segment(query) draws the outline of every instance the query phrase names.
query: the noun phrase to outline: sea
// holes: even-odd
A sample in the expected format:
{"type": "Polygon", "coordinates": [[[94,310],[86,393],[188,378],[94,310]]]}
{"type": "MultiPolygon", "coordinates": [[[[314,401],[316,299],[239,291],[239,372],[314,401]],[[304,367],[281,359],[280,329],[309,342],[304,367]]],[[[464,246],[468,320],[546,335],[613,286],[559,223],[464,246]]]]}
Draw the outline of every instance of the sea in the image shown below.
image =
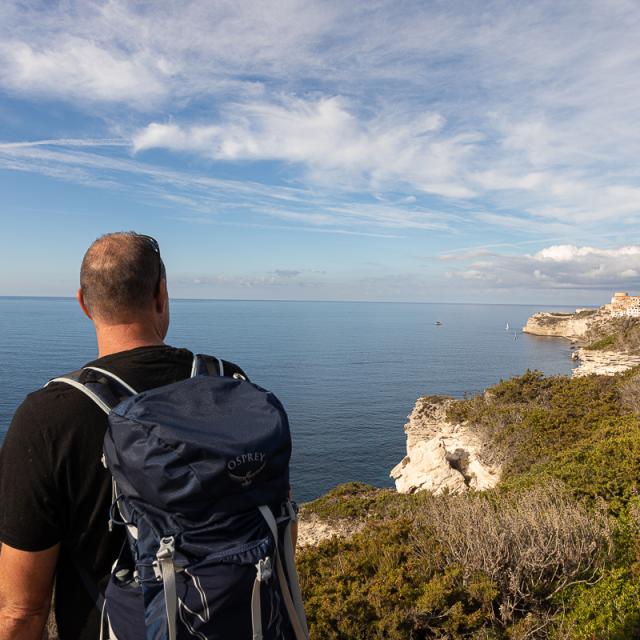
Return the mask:
{"type": "MultiPolygon", "coordinates": [[[[222,357],[240,365],[254,382],[276,393],[288,411],[293,439],[291,482],[298,501],[312,500],[338,484],[357,480],[381,487],[394,486],[388,472],[405,456],[404,424],[418,396],[444,393],[457,398],[481,392],[489,385],[534,368],[549,374],[569,374],[574,367],[568,340],[532,336],[520,332],[530,314],[551,308],[528,305],[207,300],[172,300],[168,344],[222,357]]],[[[4,437],[14,411],[26,394],[58,374],[73,370],[98,355],[92,326],[72,298],[0,298],[0,443],[4,437]]],[[[573,311],[556,306],[556,311],[573,311]]]]}

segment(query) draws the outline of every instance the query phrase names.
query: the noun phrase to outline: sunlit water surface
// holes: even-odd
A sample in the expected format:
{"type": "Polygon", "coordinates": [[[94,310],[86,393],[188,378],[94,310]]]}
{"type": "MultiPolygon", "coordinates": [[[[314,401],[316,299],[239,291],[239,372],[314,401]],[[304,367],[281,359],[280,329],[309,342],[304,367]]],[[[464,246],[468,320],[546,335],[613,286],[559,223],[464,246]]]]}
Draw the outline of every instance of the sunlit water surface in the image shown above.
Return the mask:
{"type": "MultiPolygon", "coordinates": [[[[252,380],[275,392],[288,410],[293,434],[292,482],[298,500],[310,500],[339,483],[355,479],[379,486],[392,486],[388,471],[405,455],[404,424],[418,396],[428,394],[446,394],[458,397],[480,391],[499,380],[535,368],[550,374],[568,374],[572,368],[569,345],[565,340],[530,336],[519,332],[529,315],[542,309],[536,306],[375,303],[212,301],[172,301],[172,322],[168,343],[236,361],[250,376],[252,380]]],[[[0,298],[0,442],[4,436],[14,411],[26,393],[45,383],[52,376],[72,370],[97,356],[92,327],[72,299],[0,298]]]]}

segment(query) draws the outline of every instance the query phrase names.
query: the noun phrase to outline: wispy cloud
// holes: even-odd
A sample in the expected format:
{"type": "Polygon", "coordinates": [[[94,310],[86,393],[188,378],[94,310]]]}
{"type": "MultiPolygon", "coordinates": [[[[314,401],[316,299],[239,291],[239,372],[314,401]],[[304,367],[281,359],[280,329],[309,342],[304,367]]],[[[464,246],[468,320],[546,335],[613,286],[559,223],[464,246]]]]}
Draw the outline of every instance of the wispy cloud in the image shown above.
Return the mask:
{"type": "Polygon", "coordinates": [[[160,59],[153,60],[144,55],[141,60],[137,54],[110,51],[82,38],[65,37],[52,48],[38,49],[23,41],[7,40],[0,43],[0,83],[16,94],[55,96],[65,100],[74,99],[104,102],[117,102],[126,101],[131,105],[147,106],[165,96],[167,91],[161,77],[166,72],[160,59]]]}
{"type": "Polygon", "coordinates": [[[257,103],[234,104],[226,108],[219,124],[182,127],[175,124],[152,123],[133,136],[133,146],[136,151],[155,148],[194,152],[216,160],[242,161],[271,160],[297,164],[305,168],[308,179],[322,184],[364,190],[379,190],[404,184],[413,189],[452,198],[465,198],[475,195],[464,182],[465,163],[479,137],[469,133],[443,133],[445,122],[441,115],[433,112],[413,113],[403,121],[384,113],[367,120],[359,119],[342,98],[331,97],[314,100],[284,99],[281,104],[257,103]]]}
{"type": "Polygon", "coordinates": [[[182,220],[189,222],[252,224],[250,215],[265,222],[272,218],[322,232],[397,239],[398,234],[375,230],[420,228],[447,231],[446,216],[418,209],[412,202],[394,207],[378,203],[344,203],[329,194],[308,189],[265,184],[250,181],[217,179],[203,174],[160,167],[121,155],[105,155],[75,147],[114,147],[116,151],[122,146],[119,140],[89,140],[79,143],[75,140],[44,140],[24,143],[0,143],[0,168],[32,172],[80,184],[125,192],[133,198],[180,211],[182,220]],[[243,220],[238,220],[238,214],[243,214],[243,220]]]}
{"type": "Polygon", "coordinates": [[[111,2],[29,4],[7,1],[0,10],[0,88],[20,98],[46,98],[72,104],[80,112],[103,117],[105,138],[130,143],[134,158],[99,149],[92,130],[86,145],[74,140],[56,151],[42,142],[40,152],[1,147],[4,168],[36,171],[59,178],[134,191],[143,181],[144,194],[204,215],[237,209],[238,196],[246,197],[245,212],[318,228],[339,227],[343,232],[377,233],[369,227],[455,232],[465,225],[497,230],[496,235],[570,238],[576,229],[595,239],[612,226],[627,231],[640,220],[640,131],[637,126],[640,85],[636,80],[640,54],[640,11],[630,2],[454,3],[395,2],[353,3],[298,0],[150,3],[111,2]],[[226,162],[247,170],[249,184],[215,181],[204,169],[226,162]],[[195,171],[174,171],[152,164],[158,148],[173,154],[174,162],[195,159],[195,171]],[[266,162],[279,185],[259,185],[249,168],[266,162]],[[381,195],[388,210],[361,202],[381,195]],[[81,153],[81,146],[95,147],[93,154],[81,153]]]}

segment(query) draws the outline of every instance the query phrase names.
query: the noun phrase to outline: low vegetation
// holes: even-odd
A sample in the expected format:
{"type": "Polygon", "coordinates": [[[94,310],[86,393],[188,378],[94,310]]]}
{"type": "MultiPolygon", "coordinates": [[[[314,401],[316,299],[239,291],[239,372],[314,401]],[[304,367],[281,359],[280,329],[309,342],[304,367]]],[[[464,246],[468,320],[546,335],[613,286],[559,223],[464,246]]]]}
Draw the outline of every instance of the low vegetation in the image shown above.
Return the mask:
{"type": "Polygon", "coordinates": [[[457,401],[449,408],[449,419],[471,423],[490,444],[491,457],[503,464],[503,479],[495,489],[481,493],[436,496],[426,493],[403,495],[354,483],[341,486],[304,508],[324,518],[360,518],[367,523],[362,531],[349,539],[333,539],[300,553],[299,568],[313,639],[478,639],[621,640],[640,636],[640,455],[640,370],[611,378],[592,376],[583,378],[547,377],[535,371],[497,384],[482,395],[457,401]]]}
{"type": "Polygon", "coordinates": [[[627,318],[615,318],[605,322],[594,323],[585,337],[585,348],[591,350],[597,350],[618,351],[633,354],[640,354],[640,319],[629,317],[627,318]]]}
{"type": "Polygon", "coordinates": [[[599,313],[599,308],[585,308],[574,312],[573,317],[577,319],[583,319],[588,317],[592,317],[599,313]]]}

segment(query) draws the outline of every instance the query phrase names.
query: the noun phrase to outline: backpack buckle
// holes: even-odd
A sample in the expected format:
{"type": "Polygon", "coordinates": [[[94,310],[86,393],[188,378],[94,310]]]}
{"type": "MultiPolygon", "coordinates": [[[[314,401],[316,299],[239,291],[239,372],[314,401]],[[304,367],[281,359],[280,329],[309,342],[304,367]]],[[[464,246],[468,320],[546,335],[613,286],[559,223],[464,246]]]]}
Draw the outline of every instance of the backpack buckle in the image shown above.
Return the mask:
{"type": "Polygon", "coordinates": [[[161,581],[163,578],[162,566],[168,563],[173,564],[173,560],[175,552],[175,541],[174,537],[162,537],[156,555],[156,559],[152,564],[155,577],[157,581],[161,581]]]}
{"type": "Polygon", "coordinates": [[[261,560],[255,565],[257,571],[256,580],[259,582],[267,581],[271,578],[272,574],[272,566],[271,559],[269,556],[261,560]]]}
{"type": "Polygon", "coordinates": [[[174,557],[175,551],[175,540],[172,536],[170,537],[165,537],[161,538],[160,544],[157,551],[156,556],[157,560],[170,559],[174,557]]]}

